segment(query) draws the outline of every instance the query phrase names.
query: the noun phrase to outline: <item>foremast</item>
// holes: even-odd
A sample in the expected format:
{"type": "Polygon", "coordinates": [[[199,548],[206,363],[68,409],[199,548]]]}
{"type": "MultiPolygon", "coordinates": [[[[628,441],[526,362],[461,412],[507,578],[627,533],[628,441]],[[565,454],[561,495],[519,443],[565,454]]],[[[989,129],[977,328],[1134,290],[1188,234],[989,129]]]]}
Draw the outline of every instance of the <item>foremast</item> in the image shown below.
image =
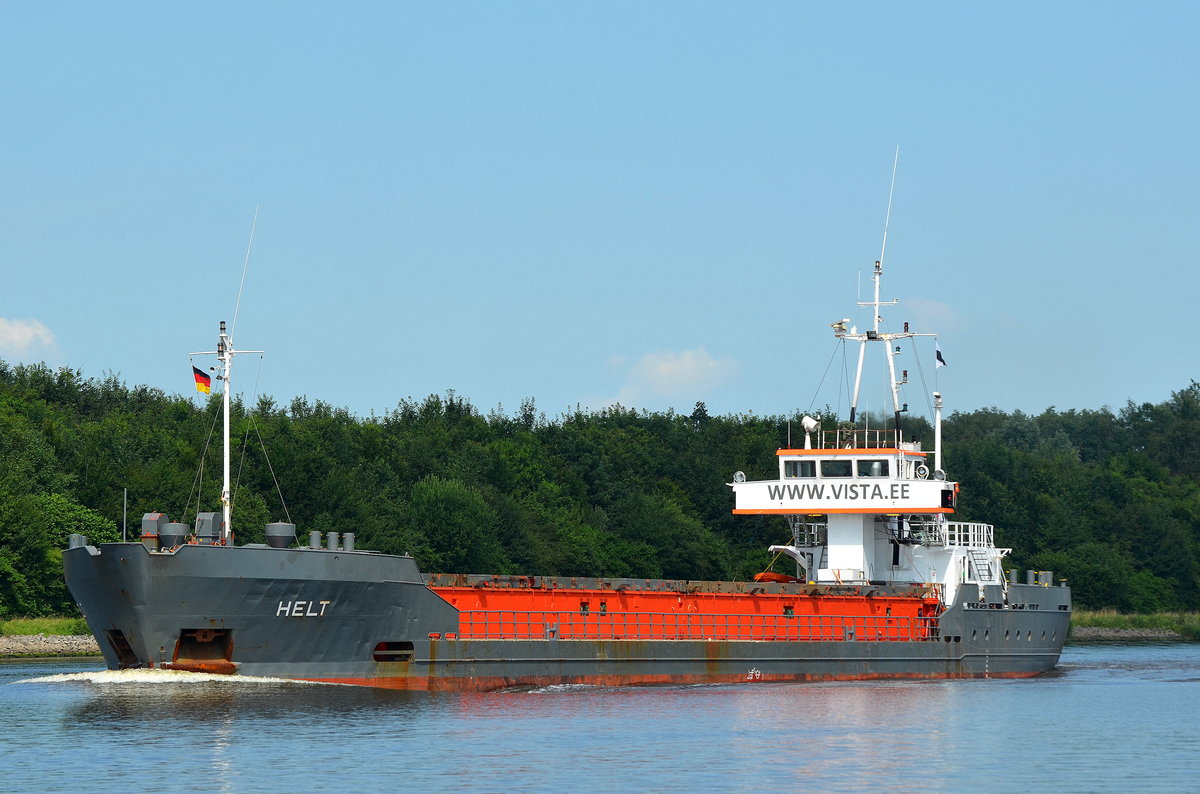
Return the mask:
{"type": "Polygon", "coordinates": [[[218,343],[216,351],[203,351],[190,353],[189,355],[216,355],[219,365],[216,378],[222,382],[222,403],[223,425],[222,460],[223,480],[220,500],[222,504],[222,524],[219,541],[223,545],[229,545],[232,541],[232,528],[231,521],[232,509],[231,486],[231,451],[230,436],[231,374],[234,357],[241,353],[264,353],[257,350],[236,350],[233,345],[232,335],[227,334],[226,321],[220,321],[218,343]]]}

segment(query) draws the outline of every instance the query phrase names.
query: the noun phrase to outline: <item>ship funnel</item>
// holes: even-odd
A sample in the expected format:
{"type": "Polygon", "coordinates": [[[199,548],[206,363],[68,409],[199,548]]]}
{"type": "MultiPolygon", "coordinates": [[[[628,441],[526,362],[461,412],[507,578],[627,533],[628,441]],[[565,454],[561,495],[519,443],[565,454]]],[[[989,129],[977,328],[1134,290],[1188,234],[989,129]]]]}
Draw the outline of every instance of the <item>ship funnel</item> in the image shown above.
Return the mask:
{"type": "Polygon", "coordinates": [[[294,524],[283,522],[274,522],[266,525],[265,530],[265,536],[267,544],[272,548],[286,548],[290,546],[295,542],[296,536],[296,528],[294,524]]]}

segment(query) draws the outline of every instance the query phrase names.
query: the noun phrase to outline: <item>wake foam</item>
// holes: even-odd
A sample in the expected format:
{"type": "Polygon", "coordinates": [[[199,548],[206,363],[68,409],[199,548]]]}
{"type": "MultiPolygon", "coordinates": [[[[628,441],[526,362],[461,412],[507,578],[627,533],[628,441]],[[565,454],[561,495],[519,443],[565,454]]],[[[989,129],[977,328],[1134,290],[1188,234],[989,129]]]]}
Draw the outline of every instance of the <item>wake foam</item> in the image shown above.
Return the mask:
{"type": "Polygon", "coordinates": [[[523,692],[527,694],[548,694],[582,692],[589,692],[606,688],[594,684],[572,683],[570,684],[555,684],[531,687],[527,689],[514,688],[506,691],[519,692],[523,692]]]}
{"type": "Polygon", "coordinates": [[[338,684],[280,678],[214,674],[177,670],[140,668],[136,669],[94,671],[56,674],[20,680],[12,682],[18,684],[37,684],[80,683],[96,685],[131,685],[135,686],[152,685],[189,685],[206,684],[226,686],[269,686],[291,685],[342,686],[338,684]]]}

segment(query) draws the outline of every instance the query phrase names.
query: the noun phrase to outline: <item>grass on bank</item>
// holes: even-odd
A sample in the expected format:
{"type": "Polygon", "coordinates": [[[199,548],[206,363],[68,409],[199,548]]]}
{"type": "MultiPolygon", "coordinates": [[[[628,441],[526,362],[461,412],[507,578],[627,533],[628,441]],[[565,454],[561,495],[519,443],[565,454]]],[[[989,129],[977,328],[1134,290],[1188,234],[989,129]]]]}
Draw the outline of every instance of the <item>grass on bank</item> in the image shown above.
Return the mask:
{"type": "Polygon", "coordinates": [[[1077,610],[1072,613],[1071,628],[1088,627],[1135,630],[1140,629],[1163,629],[1176,632],[1188,641],[1200,641],[1200,612],[1170,612],[1146,614],[1123,614],[1110,609],[1094,611],[1077,610]]]}
{"type": "Polygon", "coordinates": [[[49,636],[85,635],[91,633],[82,617],[39,617],[37,618],[17,618],[0,621],[0,635],[16,636],[21,635],[36,635],[43,634],[49,636]]]}

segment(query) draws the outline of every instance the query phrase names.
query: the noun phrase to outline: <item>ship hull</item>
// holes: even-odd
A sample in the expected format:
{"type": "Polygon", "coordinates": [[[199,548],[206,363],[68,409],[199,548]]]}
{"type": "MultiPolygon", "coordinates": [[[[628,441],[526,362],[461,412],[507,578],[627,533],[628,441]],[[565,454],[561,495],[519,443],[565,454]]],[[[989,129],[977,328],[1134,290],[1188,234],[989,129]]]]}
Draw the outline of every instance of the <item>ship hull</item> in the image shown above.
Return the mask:
{"type": "MultiPolygon", "coordinates": [[[[917,611],[928,600],[884,588],[803,597],[804,610],[829,613],[812,625],[843,628],[757,639],[706,624],[685,636],[666,638],[660,624],[652,637],[621,636],[611,628],[618,615],[588,615],[589,626],[606,625],[608,636],[567,637],[555,629],[511,630],[511,636],[476,638],[464,634],[464,615],[429,585],[411,558],[365,552],[253,547],[185,546],[171,553],[151,552],[137,542],[74,547],[63,553],[67,582],[111,668],[160,667],[404,689],[486,691],[506,688],[570,684],[623,685],[1037,676],[1056,665],[1069,623],[1069,590],[1011,584],[1006,595],[997,588],[962,585],[958,598],[935,618],[903,619],[921,629],[899,634],[865,629],[902,619],[843,618],[842,613],[910,607],[917,611]]],[[[794,585],[763,585],[737,602],[765,612],[777,609],[784,595],[802,590],[794,585]]],[[[650,592],[679,586],[678,603],[696,595],[697,583],[637,583],[650,592]]],[[[586,593],[609,592],[615,605],[627,584],[586,593]]],[[[734,589],[736,583],[707,583],[711,589],[734,589]]],[[[800,623],[812,617],[788,614],[788,622],[800,623]]],[[[570,602],[573,592],[556,591],[557,596],[570,602]]]]}

